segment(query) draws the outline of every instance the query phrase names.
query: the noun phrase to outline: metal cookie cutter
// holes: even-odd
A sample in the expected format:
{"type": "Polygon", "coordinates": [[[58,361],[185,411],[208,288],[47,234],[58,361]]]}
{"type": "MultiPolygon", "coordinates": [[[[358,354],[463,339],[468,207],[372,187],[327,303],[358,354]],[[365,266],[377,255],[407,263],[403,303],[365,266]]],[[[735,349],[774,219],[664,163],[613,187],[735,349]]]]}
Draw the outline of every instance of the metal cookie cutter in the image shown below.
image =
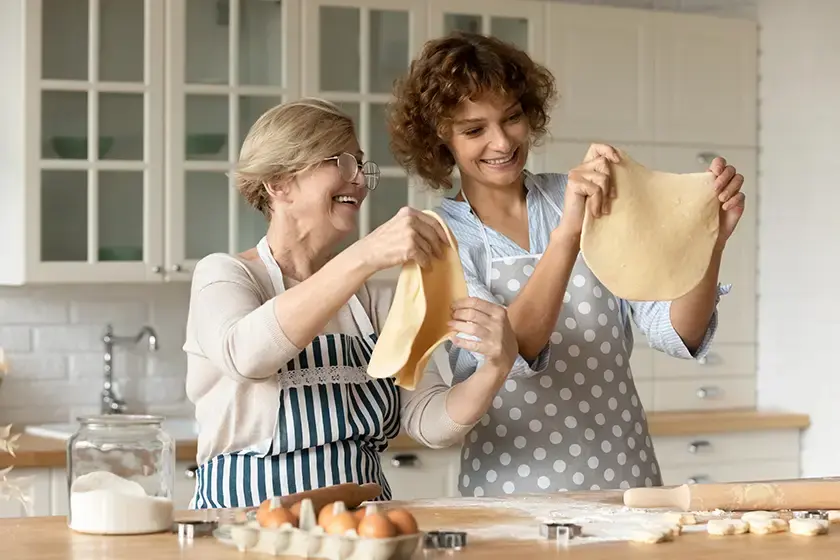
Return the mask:
{"type": "Polygon", "coordinates": [[[178,521],[173,528],[173,531],[178,533],[179,540],[188,541],[192,540],[194,538],[212,535],[213,531],[217,528],[218,523],[214,521],[178,521]]]}
{"type": "Polygon", "coordinates": [[[547,540],[555,541],[558,545],[567,545],[572,538],[580,537],[582,532],[581,526],[571,523],[542,523],[540,527],[540,535],[547,540]]]}
{"type": "Polygon", "coordinates": [[[425,533],[424,540],[424,549],[436,549],[459,550],[466,546],[467,537],[465,532],[442,531],[430,531],[425,533]]]}
{"type": "Polygon", "coordinates": [[[817,510],[813,510],[809,511],[798,511],[793,513],[793,516],[797,518],[803,518],[828,520],[828,515],[827,511],[817,510]]]}

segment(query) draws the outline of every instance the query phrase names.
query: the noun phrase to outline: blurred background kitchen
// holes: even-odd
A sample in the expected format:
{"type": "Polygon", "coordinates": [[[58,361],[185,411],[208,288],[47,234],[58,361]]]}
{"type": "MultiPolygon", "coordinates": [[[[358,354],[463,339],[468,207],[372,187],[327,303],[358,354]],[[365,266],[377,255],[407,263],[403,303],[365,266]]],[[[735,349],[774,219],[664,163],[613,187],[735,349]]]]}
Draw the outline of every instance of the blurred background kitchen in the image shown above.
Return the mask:
{"type": "MultiPolygon", "coordinates": [[[[383,114],[392,83],[426,40],[457,28],[493,34],[525,48],[555,74],[561,97],[552,118],[550,139],[532,155],[531,170],[564,172],[580,161],[590,141],[613,142],[650,167],[679,172],[703,171],[717,154],[726,157],[746,178],[747,210],[726,253],[721,279],[735,286],[721,304],[721,325],[714,349],[704,363],[675,361],[652,351],[639,334],[633,359],[634,374],[647,410],[666,484],[840,475],[836,428],[840,420],[840,370],[836,362],[840,297],[836,297],[840,193],[831,167],[840,141],[838,1],[829,0],[43,0],[0,0],[0,76],[0,342],[7,365],[0,387],[0,424],[26,430],[16,459],[0,452],[0,468],[14,464],[16,476],[29,476],[30,515],[66,514],[63,443],[83,413],[148,411],[167,415],[167,428],[179,444],[175,507],[185,507],[193,488],[195,430],[184,392],[185,357],[182,351],[191,269],[206,253],[251,248],[263,234],[265,222],[239,199],[228,176],[250,124],[277,102],[314,95],[338,102],[355,118],[363,148],[382,168],[383,180],[362,209],[359,235],[366,234],[404,205],[434,207],[436,196],[415,187],[390,157],[383,114]]],[[[459,449],[428,450],[400,437],[384,459],[396,499],[455,494],[459,449]]],[[[0,516],[24,515],[20,503],[0,500],[0,516]]]]}

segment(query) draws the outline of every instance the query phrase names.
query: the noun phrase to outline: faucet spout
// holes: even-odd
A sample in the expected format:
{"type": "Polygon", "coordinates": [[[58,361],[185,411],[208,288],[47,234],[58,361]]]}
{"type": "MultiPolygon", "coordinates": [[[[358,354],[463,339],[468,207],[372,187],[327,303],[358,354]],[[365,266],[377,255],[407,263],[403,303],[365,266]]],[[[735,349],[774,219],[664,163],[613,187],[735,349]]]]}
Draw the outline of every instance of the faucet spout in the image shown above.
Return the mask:
{"type": "Polygon", "coordinates": [[[112,325],[107,324],[102,340],[104,345],[103,368],[104,375],[100,409],[102,414],[120,414],[126,412],[126,404],[115,392],[113,384],[113,349],[115,345],[137,345],[144,337],[148,337],[148,349],[153,352],[159,350],[158,337],[154,329],[150,326],[143,326],[135,336],[114,336],[112,325]]]}

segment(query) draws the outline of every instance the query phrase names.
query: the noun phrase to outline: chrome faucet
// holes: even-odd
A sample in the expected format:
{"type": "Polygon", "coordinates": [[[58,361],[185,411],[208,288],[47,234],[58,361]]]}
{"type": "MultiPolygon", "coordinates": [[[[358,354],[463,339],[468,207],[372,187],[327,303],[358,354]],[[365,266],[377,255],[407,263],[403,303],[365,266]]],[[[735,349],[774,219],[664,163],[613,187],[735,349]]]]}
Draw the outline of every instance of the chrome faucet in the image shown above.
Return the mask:
{"type": "Polygon", "coordinates": [[[101,394],[101,405],[100,409],[102,414],[123,414],[126,410],[126,403],[115,394],[113,386],[113,349],[115,345],[128,344],[138,344],[144,336],[148,336],[148,350],[155,352],[158,348],[158,341],[157,334],[151,326],[145,326],[134,336],[114,336],[112,325],[108,324],[102,339],[104,346],[104,373],[103,390],[101,394]]]}

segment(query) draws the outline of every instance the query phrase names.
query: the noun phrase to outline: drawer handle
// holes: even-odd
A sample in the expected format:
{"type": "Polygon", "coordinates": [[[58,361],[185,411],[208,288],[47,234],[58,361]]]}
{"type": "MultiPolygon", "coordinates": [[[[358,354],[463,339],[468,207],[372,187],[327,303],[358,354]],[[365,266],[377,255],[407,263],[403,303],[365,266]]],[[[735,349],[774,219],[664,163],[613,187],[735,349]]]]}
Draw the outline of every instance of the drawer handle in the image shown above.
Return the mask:
{"type": "Polygon", "coordinates": [[[419,461],[417,455],[413,454],[400,454],[394,456],[391,460],[391,465],[396,468],[408,467],[412,467],[416,466],[419,461]]]}
{"type": "Polygon", "coordinates": [[[714,365],[723,363],[723,360],[715,353],[711,352],[708,354],[698,359],[697,362],[700,365],[714,365]]]}
{"type": "Polygon", "coordinates": [[[701,448],[711,447],[711,443],[707,441],[693,441],[688,446],[688,452],[694,454],[698,453],[701,448]]]}
{"type": "Polygon", "coordinates": [[[696,394],[699,399],[704,399],[717,396],[720,392],[717,387],[702,387],[697,390],[696,394]]]}
{"type": "Polygon", "coordinates": [[[697,154],[697,161],[701,164],[708,166],[710,166],[712,162],[719,155],[713,152],[701,152],[697,154]]]}
{"type": "Polygon", "coordinates": [[[185,473],[184,473],[186,478],[195,478],[198,467],[197,465],[191,465],[185,469],[185,473]]]}
{"type": "Polygon", "coordinates": [[[710,480],[709,476],[705,475],[695,475],[695,476],[688,478],[686,481],[687,484],[696,484],[700,483],[707,482],[710,480]]]}

